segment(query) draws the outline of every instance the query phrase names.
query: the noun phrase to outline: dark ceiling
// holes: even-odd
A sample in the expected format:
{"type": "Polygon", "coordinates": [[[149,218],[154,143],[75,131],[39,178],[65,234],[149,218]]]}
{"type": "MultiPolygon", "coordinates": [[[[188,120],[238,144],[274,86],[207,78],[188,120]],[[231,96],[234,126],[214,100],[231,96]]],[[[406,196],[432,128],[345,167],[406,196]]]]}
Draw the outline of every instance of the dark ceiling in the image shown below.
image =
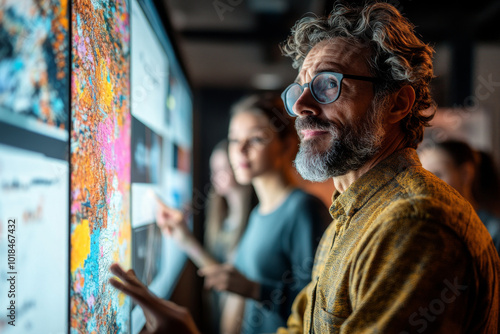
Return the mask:
{"type": "MultiPolygon", "coordinates": [[[[174,29],[178,34],[177,41],[193,86],[202,87],[279,89],[294,79],[296,72],[292,69],[290,60],[281,56],[278,46],[287,36],[295,21],[307,13],[314,13],[320,15],[328,13],[333,6],[334,1],[324,0],[301,1],[297,0],[161,0],[174,29]]],[[[416,29],[424,41],[437,45],[472,45],[476,43],[500,43],[500,0],[477,0],[473,2],[467,2],[467,6],[448,1],[388,0],[416,25],[416,29]]],[[[362,3],[365,1],[348,1],[352,3],[362,3]]]]}

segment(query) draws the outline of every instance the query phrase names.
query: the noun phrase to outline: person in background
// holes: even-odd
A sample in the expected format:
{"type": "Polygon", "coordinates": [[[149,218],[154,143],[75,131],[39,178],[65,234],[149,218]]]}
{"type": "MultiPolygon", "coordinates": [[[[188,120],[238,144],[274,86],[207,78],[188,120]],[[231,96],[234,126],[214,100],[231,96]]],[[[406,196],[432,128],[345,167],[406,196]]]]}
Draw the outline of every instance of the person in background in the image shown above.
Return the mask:
{"type": "MultiPolygon", "coordinates": [[[[167,234],[172,235],[192,258],[202,258],[194,262],[200,266],[199,273],[205,277],[205,286],[220,291],[229,291],[234,293],[227,301],[221,324],[223,333],[260,333],[274,331],[285,324],[295,295],[309,282],[315,249],[324,230],[330,221],[327,209],[319,199],[297,188],[294,183],[292,161],[297,151],[298,141],[293,125],[293,119],[286,116],[279,96],[274,94],[248,96],[233,106],[229,130],[229,156],[237,181],[245,185],[252,184],[255,189],[259,202],[250,215],[249,223],[237,247],[234,263],[225,263],[219,259],[210,259],[200,244],[196,242],[179,213],[165,206],[158,219],[159,225],[167,234]]],[[[215,239],[213,245],[218,246],[215,239]]]]}
{"type": "Polygon", "coordinates": [[[489,231],[496,248],[500,253],[500,182],[492,159],[487,153],[474,151],[468,143],[458,140],[447,140],[440,142],[432,143],[421,150],[419,154],[423,167],[444,181],[456,190],[466,199],[470,202],[476,211],[479,217],[489,231]]]}
{"type": "MultiPolygon", "coordinates": [[[[470,203],[433,174],[422,168],[416,150],[423,138],[424,129],[433,118],[434,103],[430,93],[430,83],[433,77],[432,48],[418,38],[411,23],[393,6],[385,2],[371,1],[359,6],[337,2],[328,17],[303,17],[297,22],[282,49],[298,70],[298,77],[282,94],[286,110],[297,117],[295,125],[300,136],[300,148],[295,161],[296,168],[304,179],[322,181],[331,178],[335,186],[330,213],[333,220],[322,237],[315,257],[311,281],[296,297],[286,327],[280,327],[276,333],[314,333],[318,334],[357,333],[405,334],[412,333],[465,333],[486,334],[498,332],[500,300],[500,259],[487,230],[479,219],[470,203]]],[[[158,304],[145,293],[144,287],[137,285],[132,271],[125,272],[115,265],[111,269],[123,282],[112,280],[111,284],[134,297],[151,317],[150,330],[181,330],[185,333],[197,333],[189,313],[171,304],[158,304]]]]}
{"type": "MultiPolygon", "coordinates": [[[[187,226],[187,217],[183,212],[168,206],[158,198],[157,223],[163,233],[174,239],[196,265],[200,268],[221,263],[233,263],[236,248],[246,228],[250,213],[256,203],[255,194],[252,185],[242,185],[237,182],[229,161],[228,150],[228,142],[225,138],[213,148],[209,161],[211,186],[206,205],[206,214],[203,246],[196,238],[187,226]]],[[[203,318],[204,326],[209,333],[221,333],[221,318],[229,293],[225,291],[219,291],[212,289],[203,292],[203,318]]]]}
{"type": "MultiPolygon", "coordinates": [[[[255,193],[251,185],[240,185],[236,180],[229,161],[228,150],[228,142],[225,138],[215,146],[209,160],[211,176],[211,189],[207,200],[204,236],[204,243],[206,251],[219,263],[232,263],[234,259],[234,254],[241,237],[245,231],[251,210],[256,204],[255,193]]],[[[220,333],[220,321],[228,293],[224,291],[207,290],[203,294],[203,312],[207,330],[213,333],[220,333]]],[[[161,204],[159,208],[165,208],[161,204]]]]}
{"type": "Polygon", "coordinates": [[[222,263],[233,261],[236,248],[245,230],[251,210],[257,203],[252,185],[241,185],[236,180],[229,161],[228,150],[228,142],[225,138],[215,146],[212,152],[209,163],[210,167],[212,189],[210,190],[206,207],[206,213],[204,237],[204,244],[207,251],[213,256],[215,260],[222,263]]]}

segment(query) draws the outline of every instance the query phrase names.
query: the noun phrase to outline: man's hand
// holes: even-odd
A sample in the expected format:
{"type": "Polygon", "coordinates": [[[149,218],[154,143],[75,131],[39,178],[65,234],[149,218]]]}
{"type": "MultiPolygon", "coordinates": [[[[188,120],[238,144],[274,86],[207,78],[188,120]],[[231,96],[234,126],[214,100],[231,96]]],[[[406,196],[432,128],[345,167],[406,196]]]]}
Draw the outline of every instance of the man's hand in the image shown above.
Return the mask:
{"type": "Polygon", "coordinates": [[[110,271],[120,279],[110,278],[110,284],[132,298],[143,310],[146,320],[146,326],[142,333],[153,334],[173,333],[200,334],[188,310],[173,303],[157,297],[144,285],[140,281],[136,276],[133,270],[124,271],[117,263],[110,266],[110,271]]]}
{"type": "Polygon", "coordinates": [[[209,289],[212,288],[219,291],[227,291],[232,292],[244,297],[259,300],[260,294],[260,284],[249,280],[231,265],[229,264],[223,264],[219,265],[211,265],[198,270],[198,275],[205,277],[205,287],[209,289]]]}

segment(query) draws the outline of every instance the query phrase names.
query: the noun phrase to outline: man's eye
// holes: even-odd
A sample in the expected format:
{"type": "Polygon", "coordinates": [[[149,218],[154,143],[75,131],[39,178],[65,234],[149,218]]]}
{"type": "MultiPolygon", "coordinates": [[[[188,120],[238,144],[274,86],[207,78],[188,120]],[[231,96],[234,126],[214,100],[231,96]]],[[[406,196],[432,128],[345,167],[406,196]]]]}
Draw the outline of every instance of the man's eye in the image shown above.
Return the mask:
{"type": "Polygon", "coordinates": [[[334,80],[332,80],[328,82],[328,88],[336,88],[337,86],[337,82],[334,80]]]}

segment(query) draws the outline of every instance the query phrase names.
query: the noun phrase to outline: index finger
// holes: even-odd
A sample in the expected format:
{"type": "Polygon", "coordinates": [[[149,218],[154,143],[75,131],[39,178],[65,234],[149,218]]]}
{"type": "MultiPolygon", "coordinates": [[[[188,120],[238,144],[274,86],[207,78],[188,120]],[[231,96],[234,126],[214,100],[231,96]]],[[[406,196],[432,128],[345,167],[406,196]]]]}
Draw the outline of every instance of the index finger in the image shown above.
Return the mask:
{"type": "Polygon", "coordinates": [[[109,268],[110,271],[117,277],[122,281],[126,283],[134,286],[138,286],[142,287],[143,285],[141,281],[137,278],[133,269],[126,271],[117,263],[113,263],[109,268]]]}
{"type": "Polygon", "coordinates": [[[156,192],[154,192],[154,196],[158,204],[164,207],[168,207],[167,206],[160,195],[156,192]]]}
{"type": "Polygon", "coordinates": [[[109,268],[110,271],[119,278],[124,281],[131,282],[131,283],[135,281],[134,278],[136,278],[135,274],[132,270],[126,271],[117,263],[113,263],[109,268]]]}
{"type": "Polygon", "coordinates": [[[109,268],[112,273],[117,276],[121,278],[125,276],[125,272],[122,267],[121,267],[119,263],[113,263],[109,268]]]}

